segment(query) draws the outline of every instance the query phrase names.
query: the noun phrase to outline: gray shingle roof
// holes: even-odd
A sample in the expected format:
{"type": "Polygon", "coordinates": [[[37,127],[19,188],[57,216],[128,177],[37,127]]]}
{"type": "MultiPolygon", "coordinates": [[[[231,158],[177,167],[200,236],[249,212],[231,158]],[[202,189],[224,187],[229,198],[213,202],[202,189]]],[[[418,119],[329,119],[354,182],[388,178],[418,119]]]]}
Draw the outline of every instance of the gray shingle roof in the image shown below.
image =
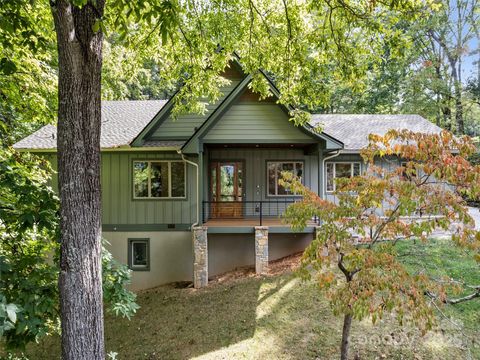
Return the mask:
{"type": "MultiPolygon", "coordinates": [[[[102,116],[101,143],[101,148],[114,148],[128,145],[143,129],[163,106],[167,100],[139,100],[137,101],[102,101],[102,116]]],[[[46,125],[34,133],[14,144],[14,148],[19,149],[56,149],[56,127],[52,125],[46,125]]]]}
{"type": "Polygon", "coordinates": [[[314,126],[321,125],[324,132],[338,139],[344,143],[344,150],[357,151],[368,145],[368,135],[371,133],[382,135],[391,129],[408,129],[416,132],[431,133],[440,133],[442,129],[419,115],[362,115],[340,114],[313,114],[310,123],[314,126]]]}
{"type": "MultiPolygon", "coordinates": [[[[340,114],[313,114],[310,124],[314,126],[322,125],[325,133],[343,142],[345,151],[357,151],[368,145],[368,137],[369,133],[383,134],[392,129],[409,129],[416,132],[433,133],[439,133],[442,129],[419,115],[362,115],[340,114]]],[[[102,125],[101,148],[113,148],[127,146],[145,127],[165,104],[167,100],[140,100],[136,101],[102,101],[102,125]]],[[[34,133],[13,145],[15,149],[56,149],[56,127],[52,125],[46,125],[34,133]]],[[[144,147],[181,147],[185,141],[152,141],[145,142],[144,147]]]]}

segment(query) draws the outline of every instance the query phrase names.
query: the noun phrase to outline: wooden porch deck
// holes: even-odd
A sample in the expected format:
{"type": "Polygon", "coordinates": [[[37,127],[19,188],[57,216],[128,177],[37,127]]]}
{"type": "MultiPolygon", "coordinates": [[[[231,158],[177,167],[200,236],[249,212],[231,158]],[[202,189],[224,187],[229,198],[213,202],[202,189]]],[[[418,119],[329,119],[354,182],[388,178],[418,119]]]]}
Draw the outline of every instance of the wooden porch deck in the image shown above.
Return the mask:
{"type": "MultiPolygon", "coordinates": [[[[250,226],[248,227],[256,226],[260,226],[260,222],[258,217],[254,217],[250,218],[246,217],[247,218],[237,218],[211,219],[207,221],[204,225],[209,226],[228,226],[226,227],[235,226],[250,226]]],[[[283,223],[281,218],[268,218],[266,219],[262,219],[262,225],[265,226],[290,226],[283,223]]]]}
{"type": "MultiPolygon", "coordinates": [[[[260,221],[258,217],[246,217],[242,218],[232,218],[210,219],[203,224],[208,227],[208,232],[214,232],[225,233],[229,232],[234,233],[247,233],[254,232],[254,227],[260,226],[260,221]]],[[[268,226],[270,232],[278,232],[287,233],[294,232],[289,224],[285,224],[281,218],[262,218],[262,226],[268,226]]],[[[310,221],[302,232],[314,232],[317,225],[314,221],[310,221]]]]}

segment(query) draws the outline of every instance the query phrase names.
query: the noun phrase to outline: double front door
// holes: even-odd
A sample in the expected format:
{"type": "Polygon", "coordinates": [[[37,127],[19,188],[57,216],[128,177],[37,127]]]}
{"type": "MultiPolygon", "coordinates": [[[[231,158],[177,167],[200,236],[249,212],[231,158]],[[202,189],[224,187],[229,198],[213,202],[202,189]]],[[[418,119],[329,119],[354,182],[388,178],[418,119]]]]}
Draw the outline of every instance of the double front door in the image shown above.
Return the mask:
{"type": "Polygon", "coordinates": [[[210,214],[211,218],[239,218],[243,217],[243,203],[244,199],[243,186],[243,181],[244,171],[242,162],[234,161],[216,161],[210,163],[210,197],[211,201],[210,214]]]}

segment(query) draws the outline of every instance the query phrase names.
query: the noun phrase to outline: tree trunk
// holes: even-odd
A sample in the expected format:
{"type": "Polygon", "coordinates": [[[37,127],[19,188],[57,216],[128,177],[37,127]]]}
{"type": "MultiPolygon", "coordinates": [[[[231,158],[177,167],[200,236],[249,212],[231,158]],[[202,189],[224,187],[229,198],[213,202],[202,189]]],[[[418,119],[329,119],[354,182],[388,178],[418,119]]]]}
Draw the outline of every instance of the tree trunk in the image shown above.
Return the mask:
{"type": "Polygon", "coordinates": [[[461,79],[459,74],[459,70],[457,70],[458,59],[453,57],[450,53],[447,53],[447,57],[450,64],[451,70],[451,74],[453,82],[454,95],[455,107],[455,111],[456,133],[459,134],[465,134],[463,114],[462,93],[462,88],[461,79]]]}
{"type": "Polygon", "coordinates": [[[462,87],[460,81],[456,78],[454,78],[455,101],[455,114],[456,126],[457,134],[461,135],[465,134],[464,121],[463,114],[462,91],[462,87]]]}
{"type": "Polygon", "coordinates": [[[60,231],[61,249],[59,282],[62,340],[62,359],[104,359],[103,313],[101,263],[101,201],[100,178],[101,73],[103,36],[101,32],[94,33],[92,28],[96,20],[103,15],[104,0],[90,1],[80,9],[66,0],[51,1],[56,31],[59,61],[59,75],[58,94],[59,98],[57,139],[60,207],[60,231]]]}
{"type": "Polygon", "coordinates": [[[443,103],[444,103],[441,108],[443,116],[443,127],[447,130],[451,131],[452,130],[451,111],[451,110],[447,103],[447,105],[445,105],[446,101],[444,99],[443,103]]]}
{"type": "MultiPolygon", "coordinates": [[[[431,39],[435,40],[444,51],[449,63],[453,82],[455,105],[455,110],[456,132],[463,135],[465,131],[464,126],[463,112],[462,95],[461,68],[462,59],[460,54],[450,49],[444,37],[437,34],[431,29],[428,33],[431,39]]],[[[455,49],[459,49],[462,48],[462,37],[457,37],[458,44],[457,42],[455,49]]],[[[457,22],[461,21],[460,16],[457,22]]]]}
{"type": "MultiPolygon", "coordinates": [[[[347,360],[348,358],[349,342],[350,332],[353,316],[351,313],[347,312],[344,315],[344,319],[342,335],[341,348],[341,360],[347,360]]],[[[346,280],[347,284],[351,282],[354,276],[361,269],[357,269],[352,271],[348,271],[343,262],[344,254],[340,251],[337,265],[344,275],[346,280]]]]}
{"type": "Polygon", "coordinates": [[[344,317],[342,336],[341,349],[341,360],[347,360],[348,358],[349,342],[350,332],[353,316],[350,314],[345,314],[344,317]]]}

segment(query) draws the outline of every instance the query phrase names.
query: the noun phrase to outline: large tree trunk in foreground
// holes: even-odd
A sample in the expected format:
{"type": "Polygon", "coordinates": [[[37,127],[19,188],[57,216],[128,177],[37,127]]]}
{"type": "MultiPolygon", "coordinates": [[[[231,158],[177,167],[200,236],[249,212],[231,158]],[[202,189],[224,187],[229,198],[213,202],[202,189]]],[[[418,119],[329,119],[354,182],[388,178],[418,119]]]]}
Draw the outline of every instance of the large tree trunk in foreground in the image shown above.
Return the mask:
{"type": "Polygon", "coordinates": [[[347,360],[348,358],[349,342],[350,332],[353,316],[350,314],[345,314],[344,317],[343,329],[342,333],[341,352],[341,360],[347,360]]]}
{"type": "Polygon", "coordinates": [[[100,101],[101,92],[102,32],[94,33],[92,29],[96,19],[103,14],[104,0],[91,1],[80,9],[72,5],[66,0],[58,0],[51,3],[57,36],[59,64],[58,152],[59,191],[61,207],[60,211],[61,251],[59,284],[62,338],[62,359],[104,359],[102,284],[101,271],[100,135],[101,116],[100,101]]]}

